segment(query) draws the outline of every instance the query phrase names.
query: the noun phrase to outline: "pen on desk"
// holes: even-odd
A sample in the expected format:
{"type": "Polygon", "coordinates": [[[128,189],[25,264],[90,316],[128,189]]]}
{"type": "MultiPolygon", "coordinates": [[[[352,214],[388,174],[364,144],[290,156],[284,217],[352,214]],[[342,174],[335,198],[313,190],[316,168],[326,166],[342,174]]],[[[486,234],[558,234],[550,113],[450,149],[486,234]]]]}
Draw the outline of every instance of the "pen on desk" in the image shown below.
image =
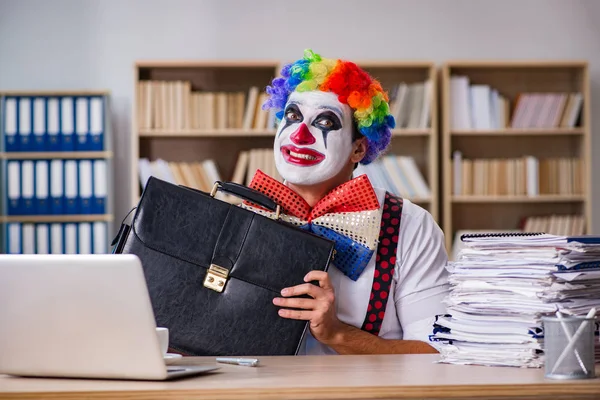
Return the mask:
{"type": "Polygon", "coordinates": [[[222,363],[243,366],[256,367],[259,363],[259,359],[243,358],[231,358],[224,357],[220,358],[216,358],[217,363],[222,363]]]}

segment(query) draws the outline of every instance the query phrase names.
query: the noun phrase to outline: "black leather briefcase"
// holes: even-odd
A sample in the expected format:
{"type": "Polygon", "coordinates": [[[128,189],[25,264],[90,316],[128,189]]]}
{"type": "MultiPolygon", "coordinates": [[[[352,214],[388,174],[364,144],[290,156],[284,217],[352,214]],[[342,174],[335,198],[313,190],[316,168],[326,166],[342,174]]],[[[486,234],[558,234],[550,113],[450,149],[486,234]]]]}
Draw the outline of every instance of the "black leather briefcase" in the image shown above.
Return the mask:
{"type": "Polygon", "coordinates": [[[147,183],[130,226],[122,225],[114,244],[113,252],[135,254],[141,259],[157,324],[170,330],[170,349],[188,355],[293,355],[297,353],[307,327],[307,322],[281,318],[271,300],[279,295],[282,288],[302,284],[304,276],[311,270],[327,270],[333,254],[333,242],[304,231],[281,221],[274,220],[214,198],[217,190],[246,199],[267,209],[279,211],[279,207],[270,199],[258,192],[238,184],[217,182],[211,194],[168,183],[152,177],[147,183]]]}

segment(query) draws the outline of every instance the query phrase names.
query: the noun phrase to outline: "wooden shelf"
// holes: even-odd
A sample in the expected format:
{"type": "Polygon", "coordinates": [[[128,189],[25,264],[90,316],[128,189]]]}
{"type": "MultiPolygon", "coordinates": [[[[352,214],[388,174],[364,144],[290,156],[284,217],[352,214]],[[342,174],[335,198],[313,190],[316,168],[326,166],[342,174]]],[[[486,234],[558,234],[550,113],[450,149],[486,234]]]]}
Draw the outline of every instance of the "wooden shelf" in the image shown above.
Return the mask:
{"type": "MultiPolygon", "coordinates": [[[[169,162],[194,163],[210,159],[214,161],[221,180],[231,180],[240,154],[258,149],[272,149],[272,141],[276,134],[276,129],[196,129],[202,126],[213,127],[220,126],[241,126],[238,122],[234,125],[228,120],[226,124],[218,123],[216,118],[206,125],[200,124],[196,116],[204,110],[197,99],[189,96],[200,92],[211,93],[246,93],[246,106],[249,89],[255,87],[262,93],[264,89],[280,71],[283,65],[272,60],[143,60],[135,62],[134,75],[134,100],[132,106],[130,159],[131,165],[131,206],[136,205],[140,197],[139,176],[139,161],[142,157],[151,161],[160,159],[169,162]],[[197,114],[175,112],[176,118],[171,124],[164,121],[172,111],[157,113],[155,106],[165,105],[156,98],[163,97],[164,82],[184,82],[182,105],[189,102],[197,114]],[[156,86],[147,86],[150,81],[160,83],[156,86]],[[148,118],[149,113],[161,118],[148,118]],[[164,126],[177,126],[173,130],[164,126]],[[193,129],[182,129],[182,127],[196,127],[193,129]],[[158,86],[162,91],[156,92],[158,86]]],[[[434,63],[430,61],[363,60],[356,62],[380,82],[388,92],[401,82],[408,84],[430,81],[432,89],[430,109],[430,127],[422,129],[392,129],[393,140],[388,151],[389,154],[413,157],[431,190],[430,198],[410,199],[426,208],[439,222],[438,166],[437,73],[434,63]]]]}
{"type": "Polygon", "coordinates": [[[7,223],[17,222],[28,223],[43,223],[66,222],[109,222],[113,220],[112,214],[86,214],[84,215],[31,215],[9,216],[0,216],[0,221],[7,223]]]}
{"type": "Polygon", "coordinates": [[[83,159],[106,158],[112,158],[114,154],[110,151],[100,151],[96,152],[92,151],[79,151],[77,152],[8,152],[0,153],[0,159],[72,159],[83,159]]]}
{"type": "Polygon", "coordinates": [[[509,129],[491,130],[453,130],[449,133],[453,136],[537,136],[560,135],[569,135],[578,136],[586,134],[584,128],[561,128],[527,129],[517,129],[507,128],[509,129]]]}
{"type": "Polygon", "coordinates": [[[136,61],[135,66],[138,68],[174,68],[178,69],[183,68],[267,68],[275,68],[279,65],[279,61],[273,60],[243,60],[226,59],[222,60],[142,60],[136,61]]]}
{"type": "MultiPolygon", "coordinates": [[[[443,192],[443,225],[447,250],[451,249],[456,231],[474,229],[491,231],[518,228],[525,218],[534,216],[539,217],[583,215],[586,232],[590,232],[592,222],[591,177],[590,81],[587,61],[578,60],[457,60],[444,63],[441,70],[442,150],[440,154],[441,170],[443,174],[441,181],[443,192]],[[453,76],[464,76],[469,85],[484,85],[496,91],[509,101],[512,111],[519,96],[525,93],[581,93],[583,106],[575,128],[511,128],[487,130],[452,130],[452,110],[455,105],[451,93],[451,80],[453,76]],[[582,195],[503,196],[479,195],[453,196],[453,178],[454,164],[453,155],[455,151],[461,152],[463,160],[487,160],[516,159],[529,155],[540,161],[551,159],[580,159],[583,165],[579,173],[582,195]]],[[[488,176],[483,178],[489,182],[506,178],[488,176]]],[[[468,179],[475,179],[473,171],[467,173],[468,179]]],[[[542,177],[538,181],[550,185],[542,177]]],[[[559,181],[567,181],[563,175],[559,181]]]]}
{"type": "Polygon", "coordinates": [[[584,202],[586,199],[584,195],[551,195],[529,196],[453,196],[452,203],[536,203],[569,202],[584,202]]]}
{"type": "MultiPolygon", "coordinates": [[[[180,138],[203,137],[211,138],[228,137],[273,137],[277,130],[255,130],[233,129],[196,130],[181,130],[175,131],[150,129],[152,130],[142,130],[138,133],[140,138],[180,138]]],[[[392,136],[396,137],[407,136],[405,137],[422,136],[430,136],[432,132],[430,128],[424,129],[396,129],[392,130],[392,136]]]]}
{"type": "MultiPolygon", "coordinates": [[[[198,130],[183,130],[176,131],[151,129],[153,130],[142,130],[138,133],[140,137],[159,138],[194,137],[209,137],[213,138],[224,137],[252,136],[263,137],[274,136],[277,130],[255,130],[233,129],[198,130]]],[[[431,129],[427,128],[423,129],[396,129],[392,130],[392,136],[427,136],[431,135],[431,129]]]]}
{"type": "Polygon", "coordinates": [[[32,91],[24,90],[26,91],[20,90],[21,91],[13,90],[8,90],[6,91],[0,91],[0,96],[47,96],[51,97],[70,96],[106,96],[110,95],[110,91],[106,90],[58,90],[54,91],[44,90],[37,91],[33,90],[32,91]]]}
{"type": "Polygon", "coordinates": [[[415,69],[426,70],[431,68],[435,68],[435,63],[431,61],[423,60],[417,60],[401,61],[381,59],[379,60],[373,59],[371,60],[357,60],[354,62],[362,68],[367,69],[377,69],[384,68],[389,69],[391,68],[396,69],[400,68],[405,69],[415,69]]]}
{"type": "Polygon", "coordinates": [[[589,63],[585,60],[450,60],[445,63],[453,68],[479,68],[500,69],[521,68],[528,69],[547,68],[551,69],[560,68],[586,68],[589,63]]]}
{"type": "MultiPolygon", "coordinates": [[[[0,186],[4,189],[0,189],[0,217],[0,253],[9,252],[9,248],[14,239],[14,234],[23,235],[14,230],[6,231],[7,224],[32,224],[97,223],[101,225],[105,234],[103,239],[104,243],[110,243],[114,235],[113,222],[115,206],[114,201],[114,161],[110,99],[110,90],[75,88],[63,90],[37,90],[0,90],[0,103],[5,102],[7,97],[11,96],[29,98],[29,106],[39,105],[38,101],[42,100],[43,107],[46,99],[54,98],[58,100],[58,117],[73,119],[78,116],[78,107],[73,106],[70,110],[63,108],[62,115],[60,109],[63,100],[77,102],[82,98],[95,98],[99,101],[93,105],[86,100],[84,104],[89,108],[87,118],[99,122],[102,130],[102,147],[95,147],[103,151],[53,151],[49,146],[33,147],[29,149],[43,149],[47,151],[4,151],[4,146],[0,150],[0,186]],[[75,176],[76,185],[83,178],[87,180],[96,179],[106,192],[104,214],[8,215],[6,192],[5,188],[11,178],[23,182],[27,172],[25,166],[16,177],[7,167],[15,163],[19,165],[19,160],[27,160],[28,166],[33,163],[34,190],[42,190],[35,187],[36,178],[44,180],[62,176],[71,179],[70,174],[65,173],[66,165],[54,165],[54,163],[64,164],[69,162],[61,160],[73,160],[75,171],[79,170],[79,160],[93,160],[92,165],[85,165],[80,178],[75,176]],[[55,167],[61,167],[58,171],[55,167]]],[[[21,109],[24,103],[17,99],[13,108],[13,120],[15,111],[21,109]]],[[[5,133],[0,130],[0,144],[5,142],[5,133]]],[[[0,121],[5,120],[4,110],[0,108],[0,121]]],[[[43,133],[47,134],[50,127],[44,127],[43,133]]],[[[73,239],[64,237],[65,247],[67,240],[73,239]]],[[[81,148],[75,144],[72,149],[81,148]]],[[[49,108],[46,113],[53,114],[49,108]]]]}
{"type": "Polygon", "coordinates": [[[395,137],[399,137],[404,136],[408,137],[417,136],[429,136],[433,133],[432,132],[431,128],[427,128],[423,129],[393,129],[392,132],[392,136],[395,137]]]}
{"type": "Polygon", "coordinates": [[[415,197],[415,198],[406,197],[406,199],[407,199],[413,203],[418,204],[427,204],[431,203],[432,199],[429,197],[423,197],[419,198],[415,197]]]}
{"type": "Polygon", "coordinates": [[[194,129],[186,130],[161,130],[154,129],[150,130],[141,130],[138,135],[142,138],[180,138],[203,137],[213,138],[226,137],[274,137],[276,131],[272,129],[270,130],[258,130],[230,129],[198,130],[194,129]]]}

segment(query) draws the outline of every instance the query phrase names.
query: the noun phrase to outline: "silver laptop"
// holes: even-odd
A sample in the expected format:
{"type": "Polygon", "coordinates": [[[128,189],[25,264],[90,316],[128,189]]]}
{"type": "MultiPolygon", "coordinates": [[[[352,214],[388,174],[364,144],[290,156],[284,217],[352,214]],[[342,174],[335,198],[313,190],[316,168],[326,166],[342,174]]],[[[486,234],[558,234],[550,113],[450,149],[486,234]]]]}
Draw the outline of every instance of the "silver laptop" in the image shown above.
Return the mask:
{"type": "Polygon", "coordinates": [[[215,370],[217,366],[166,366],[155,329],[155,321],[140,260],[135,255],[0,255],[0,374],[24,376],[148,380],[165,380],[200,374],[215,370]]]}

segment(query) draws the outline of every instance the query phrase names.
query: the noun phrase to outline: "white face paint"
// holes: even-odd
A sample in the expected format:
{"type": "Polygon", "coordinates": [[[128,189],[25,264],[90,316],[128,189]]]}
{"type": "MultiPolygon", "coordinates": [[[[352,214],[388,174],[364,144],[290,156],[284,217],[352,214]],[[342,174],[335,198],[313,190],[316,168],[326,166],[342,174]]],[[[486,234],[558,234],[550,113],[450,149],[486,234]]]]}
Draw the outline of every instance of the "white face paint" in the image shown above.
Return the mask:
{"type": "Polygon", "coordinates": [[[335,94],[330,92],[312,91],[310,92],[293,92],[289,98],[274,143],[275,164],[278,171],[285,180],[291,183],[301,185],[311,185],[326,181],[337,175],[348,162],[352,151],[352,110],[348,105],[340,103],[335,94]]]}

